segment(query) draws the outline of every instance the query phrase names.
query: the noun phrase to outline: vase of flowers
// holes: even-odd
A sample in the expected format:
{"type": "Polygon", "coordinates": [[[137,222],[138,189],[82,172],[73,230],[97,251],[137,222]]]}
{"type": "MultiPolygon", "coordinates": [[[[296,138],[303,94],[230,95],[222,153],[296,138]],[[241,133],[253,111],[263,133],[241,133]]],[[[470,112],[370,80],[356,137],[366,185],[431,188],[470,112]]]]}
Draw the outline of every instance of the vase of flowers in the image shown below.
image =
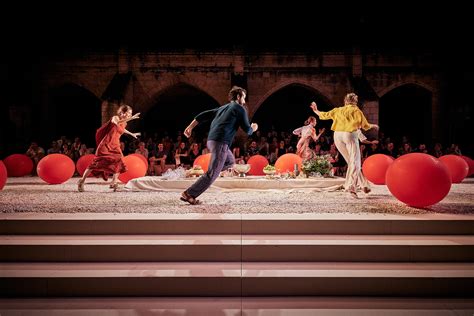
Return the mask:
{"type": "Polygon", "coordinates": [[[330,155],[323,155],[319,156],[314,157],[316,158],[309,159],[303,162],[302,167],[303,172],[306,177],[313,176],[330,176],[331,174],[332,165],[330,162],[330,155]]]}

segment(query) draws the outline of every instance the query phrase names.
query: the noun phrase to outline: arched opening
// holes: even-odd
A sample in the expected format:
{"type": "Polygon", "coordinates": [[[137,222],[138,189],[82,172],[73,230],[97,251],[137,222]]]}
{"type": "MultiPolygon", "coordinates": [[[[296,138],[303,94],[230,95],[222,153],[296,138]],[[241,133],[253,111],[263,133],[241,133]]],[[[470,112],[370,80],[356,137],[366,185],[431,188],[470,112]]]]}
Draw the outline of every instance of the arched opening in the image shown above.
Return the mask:
{"type": "MultiPolygon", "coordinates": [[[[290,84],[277,91],[270,96],[262,103],[253,116],[252,121],[258,123],[260,131],[267,132],[273,130],[280,132],[284,131],[289,132],[303,125],[306,119],[310,116],[317,116],[310,108],[311,101],[315,101],[318,105],[318,108],[322,111],[328,111],[332,108],[327,99],[312,88],[299,84],[290,84]]],[[[333,121],[320,121],[318,118],[317,128],[325,127],[328,131],[333,121]]]]}
{"type": "MultiPolygon", "coordinates": [[[[171,136],[174,139],[178,131],[183,131],[196,115],[203,111],[215,108],[221,105],[210,96],[204,92],[196,88],[186,84],[177,84],[160,93],[153,105],[144,116],[143,125],[143,130],[149,135],[171,136]]],[[[209,131],[210,122],[199,124],[194,130],[197,137],[202,138],[209,131]]]]}
{"type": "Polygon", "coordinates": [[[75,84],[67,84],[51,90],[51,104],[55,117],[49,121],[55,126],[50,130],[55,134],[50,136],[55,139],[63,135],[73,140],[76,137],[80,137],[81,141],[89,147],[95,147],[95,133],[101,124],[101,100],[88,90],[75,84]]]}
{"type": "Polygon", "coordinates": [[[418,85],[412,84],[405,84],[390,91],[380,98],[379,107],[379,120],[381,131],[384,132],[385,137],[389,137],[397,143],[400,143],[402,137],[407,136],[412,145],[421,143],[430,144],[432,140],[432,117],[431,102],[432,96],[430,91],[418,85]]]}

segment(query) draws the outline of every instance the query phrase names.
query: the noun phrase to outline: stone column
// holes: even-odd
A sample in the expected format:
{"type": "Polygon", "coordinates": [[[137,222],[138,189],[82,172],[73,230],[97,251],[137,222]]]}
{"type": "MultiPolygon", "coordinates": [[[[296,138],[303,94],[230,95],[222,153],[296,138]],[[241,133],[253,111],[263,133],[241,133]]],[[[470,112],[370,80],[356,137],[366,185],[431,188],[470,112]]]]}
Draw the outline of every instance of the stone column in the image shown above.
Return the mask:
{"type": "Polygon", "coordinates": [[[362,110],[364,114],[369,122],[370,123],[377,124],[378,126],[379,122],[379,102],[378,100],[376,101],[365,101],[363,105],[362,110]]]}

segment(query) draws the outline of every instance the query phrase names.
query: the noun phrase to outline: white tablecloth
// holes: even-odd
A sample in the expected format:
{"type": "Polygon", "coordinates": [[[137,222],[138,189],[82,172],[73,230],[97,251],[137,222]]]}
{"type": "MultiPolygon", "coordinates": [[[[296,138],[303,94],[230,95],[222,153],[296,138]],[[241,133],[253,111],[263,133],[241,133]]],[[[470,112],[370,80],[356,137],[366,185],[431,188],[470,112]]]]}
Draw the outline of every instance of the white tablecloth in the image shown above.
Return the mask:
{"type": "MultiPolygon", "coordinates": [[[[217,179],[209,189],[215,191],[248,191],[261,190],[265,191],[272,190],[276,190],[319,191],[330,191],[339,190],[344,183],[344,178],[307,178],[285,179],[269,179],[263,176],[248,176],[243,178],[239,177],[221,177],[217,179]]],[[[133,191],[182,191],[186,189],[198,179],[196,178],[190,178],[174,180],[166,180],[159,177],[148,176],[131,180],[126,184],[125,189],[133,191]]]]}

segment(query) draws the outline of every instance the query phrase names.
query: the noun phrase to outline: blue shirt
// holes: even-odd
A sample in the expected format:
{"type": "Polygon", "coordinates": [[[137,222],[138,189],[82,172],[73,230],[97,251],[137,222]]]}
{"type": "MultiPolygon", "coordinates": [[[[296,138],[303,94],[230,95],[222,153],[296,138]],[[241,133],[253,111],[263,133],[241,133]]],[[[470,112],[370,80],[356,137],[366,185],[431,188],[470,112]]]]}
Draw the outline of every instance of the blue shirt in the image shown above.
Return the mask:
{"type": "Polygon", "coordinates": [[[240,127],[249,135],[253,134],[253,129],[251,128],[245,108],[241,105],[234,101],[233,101],[218,108],[202,112],[195,117],[195,120],[199,123],[206,121],[212,120],[208,136],[208,140],[211,140],[225,143],[230,146],[239,127],[240,127]]]}

